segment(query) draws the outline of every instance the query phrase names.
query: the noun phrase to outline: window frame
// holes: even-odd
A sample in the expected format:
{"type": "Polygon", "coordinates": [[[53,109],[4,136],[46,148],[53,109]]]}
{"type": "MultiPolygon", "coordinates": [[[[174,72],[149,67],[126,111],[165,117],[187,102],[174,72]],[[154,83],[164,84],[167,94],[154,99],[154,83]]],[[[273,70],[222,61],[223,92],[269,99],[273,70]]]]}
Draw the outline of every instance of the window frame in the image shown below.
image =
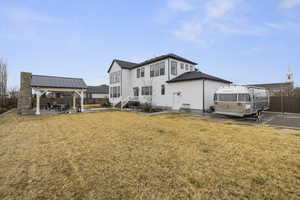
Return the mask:
{"type": "Polygon", "coordinates": [[[171,75],[175,75],[176,77],[177,73],[178,62],[173,60],[171,62],[171,75]]]}

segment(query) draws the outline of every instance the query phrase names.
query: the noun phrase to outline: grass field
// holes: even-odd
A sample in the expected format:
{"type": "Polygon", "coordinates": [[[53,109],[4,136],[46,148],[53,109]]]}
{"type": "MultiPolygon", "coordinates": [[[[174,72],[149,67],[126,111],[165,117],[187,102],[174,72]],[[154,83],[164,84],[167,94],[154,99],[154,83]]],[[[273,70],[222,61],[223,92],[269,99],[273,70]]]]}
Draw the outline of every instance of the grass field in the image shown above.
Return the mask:
{"type": "Polygon", "coordinates": [[[139,114],[114,111],[102,111],[104,112],[49,116],[19,116],[13,113],[0,117],[0,200],[17,199],[23,200],[42,199],[149,199],[157,200],[182,199],[277,199],[300,200],[300,133],[275,130],[265,127],[242,126],[228,122],[213,122],[184,115],[166,115],[150,116],[139,114]]]}

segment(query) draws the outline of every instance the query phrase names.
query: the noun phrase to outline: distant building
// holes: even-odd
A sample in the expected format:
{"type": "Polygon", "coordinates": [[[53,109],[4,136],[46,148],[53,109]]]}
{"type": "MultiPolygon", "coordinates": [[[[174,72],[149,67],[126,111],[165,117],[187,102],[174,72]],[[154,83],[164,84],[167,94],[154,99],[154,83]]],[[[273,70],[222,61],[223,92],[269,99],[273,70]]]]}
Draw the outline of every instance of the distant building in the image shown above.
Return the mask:
{"type": "Polygon", "coordinates": [[[107,85],[102,85],[98,86],[88,86],[87,88],[86,95],[86,99],[87,103],[99,103],[104,100],[104,99],[109,98],[109,86],[107,85]]]}
{"type": "Polygon", "coordinates": [[[262,87],[269,90],[271,96],[282,96],[280,95],[289,96],[294,95],[295,91],[294,84],[293,75],[290,65],[289,68],[287,75],[286,73],[286,82],[280,83],[259,84],[254,84],[249,86],[262,87]]]}

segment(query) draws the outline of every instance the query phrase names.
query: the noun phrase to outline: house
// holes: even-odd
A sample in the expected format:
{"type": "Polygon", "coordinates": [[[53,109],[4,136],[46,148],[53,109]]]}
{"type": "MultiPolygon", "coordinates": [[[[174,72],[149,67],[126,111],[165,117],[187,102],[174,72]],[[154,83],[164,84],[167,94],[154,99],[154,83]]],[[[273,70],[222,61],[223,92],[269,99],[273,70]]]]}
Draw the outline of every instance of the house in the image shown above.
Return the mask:
{"type": "Polygon", "coordinates": [[[88,86],[87,89],[85,96],[86,96],[86,100],[88,104],[93,103],[99,103],[105,99],[107,99],[109,95],[109,86],[104,84],[103,85],[97,86],[88,86]]]}
{"type": "Polygon", "coordinates": [[[136,63],[120,60],[113,60],[108,70],[110,82],[109,87],[109,100],[114,105],[120,104],[124,105],[129,101],[138,101],[141,103],[148,103],[154,106],[168,109],[179,110],[183,108],[200,111],[209,109],[214,104],[213,100],[214,92],[220,87],[230,84],[232,82],[197,71],[196,67],[197,63],[174,54],[166,54],[140,63],[136,63]]]}

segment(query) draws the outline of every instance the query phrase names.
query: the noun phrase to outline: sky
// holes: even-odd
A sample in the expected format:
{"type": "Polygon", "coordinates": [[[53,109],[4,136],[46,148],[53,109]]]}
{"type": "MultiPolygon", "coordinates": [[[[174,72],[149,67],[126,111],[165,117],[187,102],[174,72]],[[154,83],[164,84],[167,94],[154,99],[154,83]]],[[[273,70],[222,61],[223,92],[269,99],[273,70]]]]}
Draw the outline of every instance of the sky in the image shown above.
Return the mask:
{"type": "Polygon", "coordinates": [[[300,87],[300,0],[150,0],[64,0],[0,0],[0,57],[4,58],[8,64],[9,82],[9,87],[19,87],[19,77],[21,71],[32,72],[33,74],[62,76],[83,78],[88,85],[97,85],[108,83],[108,76],[107,71],[113,59],[121,59],[133,62],[140,62],[163,54],[174,53],[198,63],[199,71],[241,84],[249,84],[285,82],[289,64],[294,74],[295,84],[300,87]]]}

